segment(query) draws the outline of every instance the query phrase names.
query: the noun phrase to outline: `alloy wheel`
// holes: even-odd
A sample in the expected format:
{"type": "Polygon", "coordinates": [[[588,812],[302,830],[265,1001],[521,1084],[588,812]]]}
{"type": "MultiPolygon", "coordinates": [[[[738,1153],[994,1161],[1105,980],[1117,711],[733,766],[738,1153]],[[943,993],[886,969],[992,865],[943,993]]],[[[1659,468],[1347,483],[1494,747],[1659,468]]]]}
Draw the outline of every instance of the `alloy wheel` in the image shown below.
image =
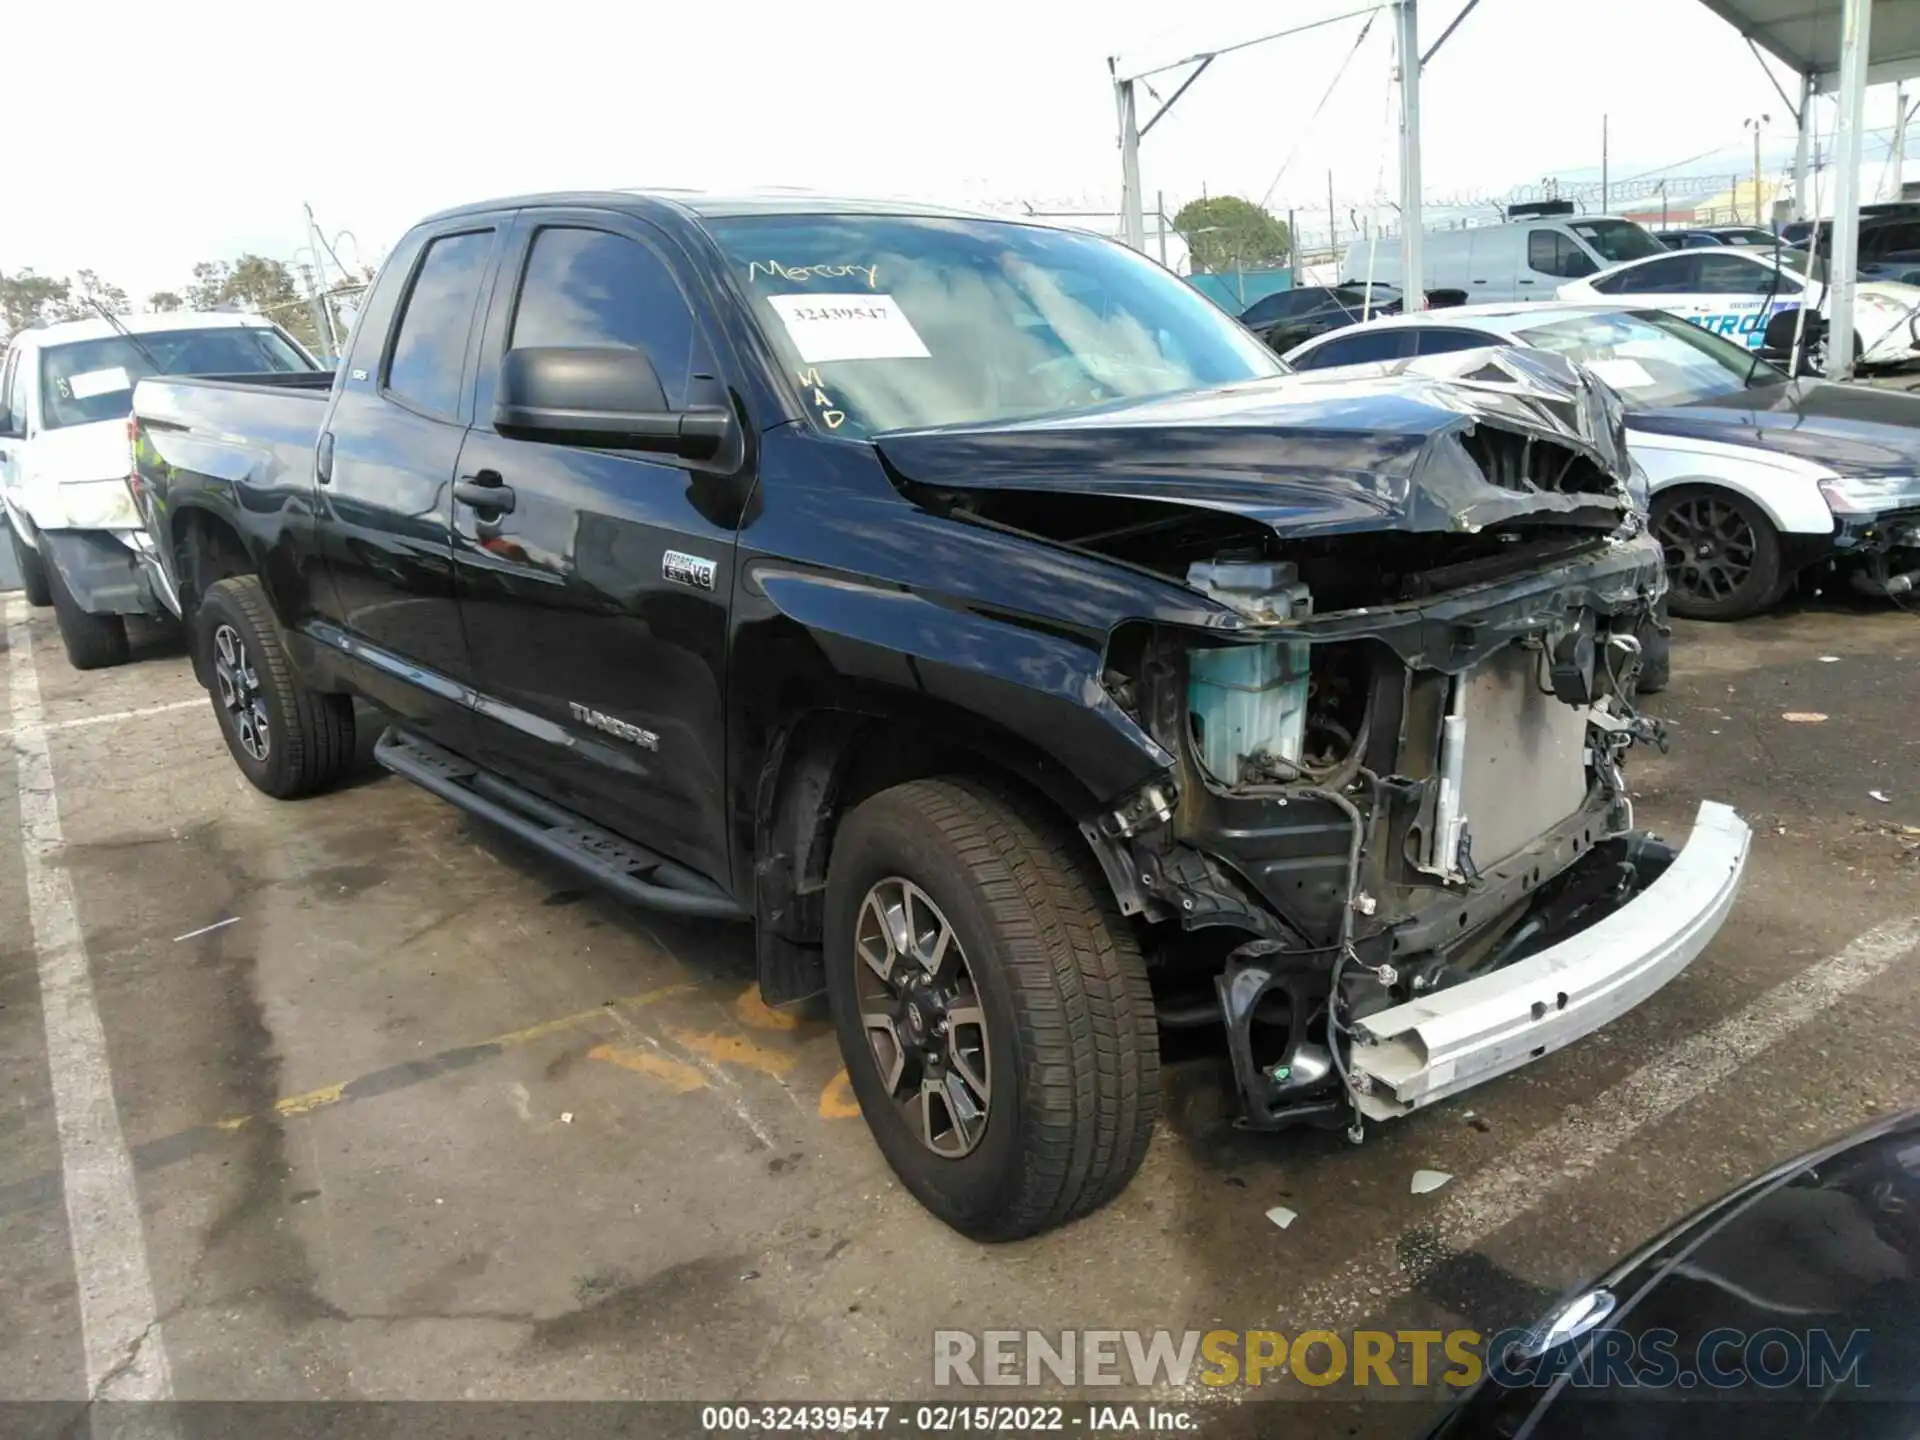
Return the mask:
{"type": "Polygon", "coordinates": [[[270,728],[263,689],[244,640],[233,626],[222,623],[214,631],[214,673],[220,701],[236,737],[249,756],[259,762],[267,761],[271,747],[270,728]]]}
{"type": "Polygon", "coordinates": [[[991,1111],[989,1043],[985,1013],[964,949],[951,923],[928,895],[910,880],[891,876],[872,885],[862,903],[854,932],[858,958],[855,985],[862,1025],[882,1084],[920,1142],[935,1154],[954,1160],[971,1153],[985,1134],[991,1111]]]}
{"type": "Polygon", "coordinates": [[[1654,530],[1663,550],[1665,563],[1676,588],[1698,603],[1718,603],[1726,601],[1748,581],[1754,566],[1758,542],[1750,522],[1735,505],[1706,494],[1680,499],[1658,521],[1654,530]]]}

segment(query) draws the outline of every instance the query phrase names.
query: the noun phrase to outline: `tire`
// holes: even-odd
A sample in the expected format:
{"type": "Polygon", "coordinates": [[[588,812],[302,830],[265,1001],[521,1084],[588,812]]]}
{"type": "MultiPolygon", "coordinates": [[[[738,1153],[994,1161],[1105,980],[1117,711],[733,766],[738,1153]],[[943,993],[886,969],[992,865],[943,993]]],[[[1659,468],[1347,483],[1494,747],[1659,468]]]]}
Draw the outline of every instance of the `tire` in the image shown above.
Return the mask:
{"type": "Polygon", "coordinates": [[[209,589],[194,616],[194,640],[209,680],[208,690],[229,749],[241,771],[256,788],[275,798],[288,799],[323,791],[335,785],[350,769],[355,752],[353,711],[350,697],[313,691],[296,678],[259,580],[251,575],[222,580],[209,589]]]}
{"type": "Polygon", "coordinates": [[[1669,608],[1674,615],[1703,620],[1728,621],[1747,618],[1778,600],[1790,575],[1783,570],[1781,538],[1763,512],[1750,500],[1733,492],[1709,486],[1686,486],[1654,496],[1649,526],[1663,549],[1670,581],[1669,608]]]}
{"type": "Polygon", "coordinates": [[[1157,1029],[1146,969],[1133,935],[1090,870],[1079,836],[1023,803],[973,779],[912,781],[875,795],[848,814],[836,834],[828,878],[825,932],[829,1005],[852,1087],[878,1147],[906,1189],[941,1220],[972,1239],[998,1242],[1028,1237],[1083,1216],[1119,1194],[1137,1170],[1148,1148],[1160,1098],[1157,1029]],[[918,988],[900,995],[856,946],[884,957],[898,953],[883,937],[873,904],[905,896],[923,941],[948,931],[940,970],[908,969],[918,988]],[[908,1055],[917,1033],[950,1058],[942,1065],[908,1055]],[[937,1105],[920,1098],[930,1070],[944,1078],[937,1105]],[[869,1029],[862,1019],[889,1006],[893,1030],[869,1029]],[[955,1100],[981,1111],[968,1134],[955,1100]],[[947,1027],[943,1041],[936,1014],[944,1002],[947,1027]],[[912,1010],[928,996],[927,1024],[912,1010]],[[938,999],[942,979],[958,994],[938,999]]]}
{"type": "Polygon", "coordinates": [[[130,652],[124,618],[117,614],[91,614],[82,609],[77,599],[72,595],[57,565],[43,565],[57,625],[69,663],[77,670],[86,671],[120,666],[127,662],[130,652]]]}
{"type": "Polygon", "coordinates": [[[44,609],[52,603],[52,599],[45,562],[35,549],[27,544],[13,526],[9,523],[8,532],[16,567],[21,575],[24,595],[30,605],[44,609]]]}

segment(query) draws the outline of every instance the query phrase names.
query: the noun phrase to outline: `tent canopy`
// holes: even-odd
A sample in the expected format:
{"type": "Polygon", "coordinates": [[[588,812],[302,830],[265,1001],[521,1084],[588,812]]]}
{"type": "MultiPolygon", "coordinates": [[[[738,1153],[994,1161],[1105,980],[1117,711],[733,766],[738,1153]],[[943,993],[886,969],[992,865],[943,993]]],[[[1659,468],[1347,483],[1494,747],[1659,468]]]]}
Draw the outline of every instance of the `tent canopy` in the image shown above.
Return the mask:
{"type": "MultiPolygon", "coordinates": [[[[1826,93],[1838,88],[1843,7],[1838,0],[1699,0],[1743,36],[1801,75],[1813,77],[1816,92],[1826,93]]],[[[1874,0],[1866,82],[1874,85],[1920,76],[1920,0],[1874,0]]]]}

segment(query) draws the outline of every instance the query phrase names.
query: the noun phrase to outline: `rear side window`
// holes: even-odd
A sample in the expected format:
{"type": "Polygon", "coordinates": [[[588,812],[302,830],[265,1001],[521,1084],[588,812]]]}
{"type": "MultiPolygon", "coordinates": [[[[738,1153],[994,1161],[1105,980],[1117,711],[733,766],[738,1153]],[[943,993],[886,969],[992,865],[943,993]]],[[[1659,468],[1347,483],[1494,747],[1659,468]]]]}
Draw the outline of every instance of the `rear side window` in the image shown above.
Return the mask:
{"type": "Polygon", "coordinates": [[[1392,360],[1402,356],[1410,331],[1397,327],[1384,329],[1362,328],[1353,333],[1326,342],[1293,362],[1298,369],[1317,369],[1392,360]]]}
{"type": "Polygon", "coordinates": [[[1481,332],[1456,329],[1422,329],[1415,329],[1415,354],[1424,356],[1499,345],[1505,343],[1497,336],[1481,332]]]}
{"type": "Polygon", "coordinates": [[[647,354],[659,376],[670,408],[685,409],[693,354],[694,322],[692,312],[665,262],[645,245],[625,237],[593,229],[555,227],[538,231],[530,253],[509,343],[511,347],[577,346],[635,348],[647,354]]]}
{"type": "Polygon", "coordinates": [[[385,387],[390,394],[414,408],[450,418],[458,412],[468,334],[492,244],[491,230],[442,236],[429,243],[411,289],[395,336],[385,387]]]}
{"type": "Polygon", "coordinates": [[[1567,278],[1576,278],[1592,273],[1597,268],[1591,258],[1571,236],[1557,230],[1537,229],[1528,233],[1528,267],[1536,272],[1567,278]]]}

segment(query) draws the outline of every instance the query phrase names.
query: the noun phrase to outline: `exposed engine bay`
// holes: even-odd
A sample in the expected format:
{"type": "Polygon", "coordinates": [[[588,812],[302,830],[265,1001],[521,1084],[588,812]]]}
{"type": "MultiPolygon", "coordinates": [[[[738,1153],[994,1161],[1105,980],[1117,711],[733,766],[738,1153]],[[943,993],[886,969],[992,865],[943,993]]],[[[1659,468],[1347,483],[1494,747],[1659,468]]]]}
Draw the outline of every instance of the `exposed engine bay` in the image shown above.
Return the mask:
{"type": "Polygon", "coordinates": [[[1460,412],[1454,426],[1365,437],[1290,431],[1281,475],[1260,436],[1189,430],[1178,398],[1148,425],[1131,416],[1129,478],[1072,469],[1078,422],[1048,431],[1044,451],[1017,424],[982,433],[952,469],[953,445],[918,455],[912,436],[880,443],[916,498],[964,518],[1091,552],[1177,581],[1215,606],[1207,628],[1139,621],[1110,634],[1101,684],[1174,762],[1164,775],[1085,827],[1123,911],[1147,925],[1162,1027],[1224,1027],[1245,1125],[1269,1129],[1310,1122],[1361,1131],[1362,1113],[1400,1113],[1423,1100],[1369,1104],[1361,1023],[1520,964],[1625,907],[1666,871],[1678,852],[1636,829],[1621,762],[1634,743],[1667,744],[1662,728],[1634,707],[1644,636],[1666,584],[1661,554],[1625,488],[1629,470],[1617,401],[1561,362],[1527,352],[1478,353],[1426,399],[1460,412]]]}

